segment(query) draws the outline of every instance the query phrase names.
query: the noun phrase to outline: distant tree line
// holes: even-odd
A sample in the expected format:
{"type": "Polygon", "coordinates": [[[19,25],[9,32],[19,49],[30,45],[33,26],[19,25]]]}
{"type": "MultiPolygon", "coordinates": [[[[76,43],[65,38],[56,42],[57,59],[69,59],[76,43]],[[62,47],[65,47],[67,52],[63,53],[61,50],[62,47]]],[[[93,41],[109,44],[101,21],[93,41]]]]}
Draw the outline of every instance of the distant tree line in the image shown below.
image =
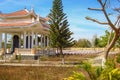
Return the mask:
{"type": "MultiPolygon", "coordinates": [[[[103,35],[99,37],[96,36],[98,35],[93,36],[93,37],[92,41],[91,41],[87,39],[82,39],[76,40],[74,46],[72,47],[85,48],[90,48],[95,47],[93,48],[99,47],[97,48],[107,47],[105,46],[109,44],[109,41],[111,41],[114,35],[113,31],[112,34],[110,31],[106,30],[104,35],[103,35]],[[111,34],[111,38],[110,36],[111,34]]],[[[115,48],[120,48],[120,37],[116,42],[114,46],[114,48],[117,47],[115,48]]]]}
{"type": "Polygon", "coordinates": [[[91,46],[91,42],[89,40],[85,39],[80,39],[76,41],[75,42],[75,43],[73,47],[86,48],[90,48],[91,46]]]}

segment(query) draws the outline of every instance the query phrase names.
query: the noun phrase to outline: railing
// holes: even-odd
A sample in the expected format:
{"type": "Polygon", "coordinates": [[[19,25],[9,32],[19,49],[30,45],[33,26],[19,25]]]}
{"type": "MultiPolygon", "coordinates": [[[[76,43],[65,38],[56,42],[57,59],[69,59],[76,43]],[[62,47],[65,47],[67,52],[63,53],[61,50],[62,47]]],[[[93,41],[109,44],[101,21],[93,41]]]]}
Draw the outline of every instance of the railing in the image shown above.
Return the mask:
{"type": "Polygon", "coordinates": [[[36,50],[36,54],[41,55],[55,55],[55,50],[53,49],[46,49],[48,48],[44,49],[37,48],[36,50]]]}
{"type": "Polygon", "coordinates": [[[30,49],[26,49],[16,48],[14,54],[19,55],[19,54],[24,55],[55,55],[55,50],[51,49],[43,49],[39,48],[35,49],[34,48],[30,49]]]}

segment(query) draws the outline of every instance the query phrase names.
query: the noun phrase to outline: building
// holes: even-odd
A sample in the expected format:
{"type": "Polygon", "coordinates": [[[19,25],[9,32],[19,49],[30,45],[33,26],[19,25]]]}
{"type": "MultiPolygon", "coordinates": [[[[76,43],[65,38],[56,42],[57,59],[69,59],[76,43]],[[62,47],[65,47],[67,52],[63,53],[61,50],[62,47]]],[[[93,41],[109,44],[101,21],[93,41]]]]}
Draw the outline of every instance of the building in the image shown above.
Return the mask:
{"type": "MultiPolygon", "coordinates": [[[[43,18],[36,14],[32,8],[30,11],[26,9],[22,9],[24,10],[21,10],[11,13],[6,14],[2,13],[0,13],[0,46],[2,53],[10,53],[12,54],[16,52],[16,54],[20,53],[20,51],[25,50],[30,50],[31,53],[27,53],[30,54],[35,54],[35,52],[31,52],[32,49],[34,49],[34,47],[47,47],[49,43],[48,35],[49,25],[47,23],[47,19],[45,18],[43,18]],[[11,46],[9,51],[7,50],[8,48],[7,49],[8,34],[12,36],[10,40],[11,40],[10,43],[11,41],[11,46]],[[4,43],[4,45],[2,45],[2,43],[3,41],[4,43]],[[4,37],[4,40],[2,41],[2,40],[4,37]]],[[[22,52],[21,53],[22,55],[22,52]]]]}

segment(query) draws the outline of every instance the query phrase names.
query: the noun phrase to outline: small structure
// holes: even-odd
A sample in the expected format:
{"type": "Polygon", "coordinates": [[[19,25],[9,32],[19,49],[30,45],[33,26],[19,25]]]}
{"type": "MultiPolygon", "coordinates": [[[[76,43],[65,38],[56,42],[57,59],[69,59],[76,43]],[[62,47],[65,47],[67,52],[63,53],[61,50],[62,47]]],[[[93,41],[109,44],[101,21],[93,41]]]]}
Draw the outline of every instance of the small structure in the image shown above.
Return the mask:
{"type": "Polygon", "coordinates": [[[46,19],[39,16],[40,15],[35,14],[34,10],[32,8],[30,11],[26,9],[25,9],[11,13],[7,14],[0,13],[0,46],[2,55],[4,53],[9,53],[14,54],[12,53],[21,54],[37,54],[34,51],[34,47],[47,47],[49,43],[48,35],[49,25],[48,26],[47,21],[46,19]],[[11,45],[8,50],[7,47],[8,40],[7,40],[11,35],[11,39],[9,39],[10,41],[11,45]],[[1,40],[5,39],[4,40],[4,41],[1,40]],[[3,43],[5,44],[2,44],[3,43]],[[27,52],[24,52],[25,51],[27,52]]]}

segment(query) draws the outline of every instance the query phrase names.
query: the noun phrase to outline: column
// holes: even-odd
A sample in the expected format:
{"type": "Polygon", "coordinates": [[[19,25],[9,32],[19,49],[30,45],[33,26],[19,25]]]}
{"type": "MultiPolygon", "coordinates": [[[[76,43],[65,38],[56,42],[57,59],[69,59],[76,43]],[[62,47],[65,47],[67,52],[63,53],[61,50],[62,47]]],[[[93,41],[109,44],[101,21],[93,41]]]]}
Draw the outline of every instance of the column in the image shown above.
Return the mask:
{"type": "Polygon", "coordinates": [[[19,48],[21,48],[21,33],[19,36],[19,48]]]}
{"type": "Polygon", "coordinates": [[[13,51],[13,34],[11,34],[11,51],[13,51]]]}
{"type": "Polygon", "coordinates": [[[26,48],[26,32],[24,32],[24,48],[26,48]]]}
{"type": "Polygon", "coordinates": [[[47,35],[47,46],[49,46],[49,39],[47,35]]]}
{"type": "Polygon", "coordinates": [[[28,33],[28,48],[30,48],[30,33],[28,33]]]}
{"type": "Polygon", "coordinates": [[[5,52],[7,51],[7,33],[5,33],[5,40],[4,44],[5,52]]]}
{"type": "Polygon", "coordinates": [[[44,47],[46,47],[46,36],[44,36],[44,47]]]}
{"type": "Polygon", "coordinates": [[[2,48],[2,33],[0,31],[0,48],[2,48]]]}
{"type": "Polygon", "coordinates": [[[41,45],[41,49],[43,46],[43,37],[41,33],[41,43],[40,41],[41,45]]]}
{"type": "Polygon", "coordinates": [[[35,37],[35,45],[38,46],[38,37],[37,36],[38,34],[36,32],[35,37]]]}
{"type": "Polygon", "coordinates": [[[31,48],[35,47],[34,46],[34,32],[32,32],[32,37],[31,48]]]}

